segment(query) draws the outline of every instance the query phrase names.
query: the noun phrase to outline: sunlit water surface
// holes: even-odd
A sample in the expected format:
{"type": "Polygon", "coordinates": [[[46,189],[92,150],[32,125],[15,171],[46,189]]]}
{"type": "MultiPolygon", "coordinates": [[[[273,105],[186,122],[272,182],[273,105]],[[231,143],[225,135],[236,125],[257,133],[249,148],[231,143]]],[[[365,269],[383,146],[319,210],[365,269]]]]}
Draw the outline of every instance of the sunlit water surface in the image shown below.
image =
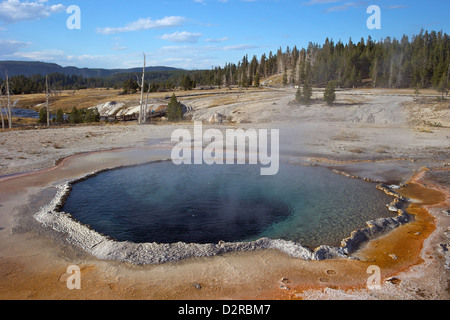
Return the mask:
{"type": "Polygon", "coordinates": [[[365,227],[365,222],[376,218],[391,216],[385,205],[392,200],[376,188],[374,184],[341,176],[325,168],[282,164],[276,176],[260,176],[260,166],[250,165],[176,165],[168,161],[107,171],[75,184],[62,210],[71,214],[74,218],[101,233],[120,241],[170,243],[180,242],[193,243],[216,243],[221,240],[228,242],[255,240],[262,237],[295,241],[312,248],[322,244],[338,246],[343,238],[348,237],[353,230],[365,227]]]}

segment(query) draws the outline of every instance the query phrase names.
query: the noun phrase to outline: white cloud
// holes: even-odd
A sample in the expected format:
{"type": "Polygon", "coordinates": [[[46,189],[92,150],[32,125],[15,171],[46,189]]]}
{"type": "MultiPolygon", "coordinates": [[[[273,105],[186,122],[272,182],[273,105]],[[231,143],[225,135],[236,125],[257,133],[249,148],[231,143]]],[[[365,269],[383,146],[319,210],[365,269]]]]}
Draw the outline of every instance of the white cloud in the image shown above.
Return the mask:
{"type": "MultiPolygon", "coordinates": [[[[206,0],[194,0],[194,2],[199,3],[201,4],[206,5],[206,0]]],[[[222,3],[226,3],[230,0],[217,0],[217,1],[222,3]]],[[[244,1],[246,0],[242,0],[240,1],[244,1]]]]}
{"type": "Polygon", "coordinates": [[[7,56],[11,55],[15,53],[20,49],[30,44],[28,43],[22,42],[14,40],[4,40],[0,39],[0,57],[3,56],[7,56]]]}
{"type": "Polygon", "coordinates": [[[128,47],[124,46],[115,46],[111,49],[114,51],[123,51],[128,49],[128,47]]]}
{"type": "Polygon", "coordinates": [[[390,5],[385,8],[392,10],[397,9],[409,8],[409,6],[405,5],[390,5]]]}
{"type": "Polygon", "coordinates": [[[144,19],[142,18],[136,21],[130,23],[123,27],[112,27],[98,28],[96,32],[103,34],[112,34],[124,32],[138,31],[142,30],[162,28],[172,27],[179,26],[186,21],[186,18],[178,16],[169,16],[159,20],[153,20],[149,18],[144,19]]]}
{"type": "Polygon", "coordinates": [[[215,54],[221,52],[222,48],[212,45],[174,45],[168,46],[161,47],[152,52],[148,52],[148,59],[152,65],[163,65],[186,69],[195,69],[210,68],[214,65],[218,65],[218,58],[215,54]]]}
{"type": "Polygon", "coordinates": [[[61,50],[46,50],[42,51],[22,52],[16,52],[14,53],[14,57],[20,59],[24,59],[24,58],[29,60],[36,61],[54,62],[59,60],[62,58],[66,58],[63,51],[61,50]]]}
{"type": "MultiPolygon", "coordinates": [[[[83,55],[74,55],[68,54],[62,50],[54,49],[49,50],[36,51],[24,52],[20,51],[6,57],[13,60],[30,61],[37,61],[55,63],[62,66],[73,66],[82,67],[97,68],[100,66],[108,68],[114,68],[121,67],[129,56],[126,54],[94,55],[85,54],[83,55]]],[[[0,58],[3,58],[0,54],[0,58]]]]}
{"type": "Polygon", "coordinates": [[[305,2],[302,4],[307,5],[324,4],[326,4],[338,2],[343,1],[341,0],[310,0],[309,2],[305,2]]]}
{"type": "Polygon", "coordinates": [[[7,23],[13,23],[22,21],[35,20],[49,17],[52,14],[64,11],[65,10],[65,6],[61,4],[53,5],[45,5],[47,2],[47,0],[30,1],[11,0],[7,0],[0,3],[0,21],[3,21],[7,23]]]}
{"type": "Polygon", "coordinates": [[[239,45],[235,45],[227,46],[223,47],[223,50],[246,50],[258,48],[258,46],[247,44],[241,44],[239,45]]]}
{"type": "Polygon", "coordinates": [[[161,39],[173,42],[182,43],[195,43],[199,40],[197,39],[203,35],[200,33],[192,33],[184,31],[182,32],[178,32],[178,31],[171,34],[165,34],[159,38],[161,38],[161,39]]]}
{"type": "Polygon", "coordinates": [[[348,10],[348,9],[353,8],[359,7],[365,5],[369,4],[368,3],[367,1],[357,1],[355,2],[347,2],[341,5],[334,6],[326,9],[324,12],[332,12],[348,10]]]}
{"type": "Polygon", "coordinates": [[[220,38],[210,39],[205,39],[205,42],[216,43],[220,42],[224,42],[230,40],[230,38],[228,37],[224,37],[220,38]]]}
{"type": "Polygon", "coordinates": [[[369,4],[368,3],[368,1],[355,1],[351,2],[343,0],[310,0],[306,2],[301,3],[306,6],[313,5],[322,5],[335,3],[337,4],[322,11],[327,13],[332,12],[348,10],[349,9],[358,7],[369,4]]]}

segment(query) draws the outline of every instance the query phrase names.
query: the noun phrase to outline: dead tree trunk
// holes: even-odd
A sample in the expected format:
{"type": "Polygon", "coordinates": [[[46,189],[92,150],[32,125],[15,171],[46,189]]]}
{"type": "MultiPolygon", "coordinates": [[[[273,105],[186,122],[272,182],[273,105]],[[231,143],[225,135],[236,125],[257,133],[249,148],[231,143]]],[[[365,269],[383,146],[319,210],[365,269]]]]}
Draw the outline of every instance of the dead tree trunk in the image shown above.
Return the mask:
{"type": "Polygon", "coordinates": [[[141,89],[140,108],[139,119],[138,123],[141,124],[144,122],[144,117],[145,119],[144,112],[144,103],[143,99],[145,78],[146,57],[144,52],[144,63],[142,77],[141,86],[140,84],[141,89]]]}
{"type": "Polygon", "coordinates": [[[10,94],[9,87],[9,79],[7,71],[6,73],[6,81],[7,105],[8,115],[9,129],[12,129],[12,125],[11,110],[10,94]]]}
{"type": "Polygon", "coordinates": [[[49,104],[49,94],[48,79],[48,75],[46,75],[46,103],[47,119],[47,127],[50,127],[50,121],[49,104]]]}
{"type": "Polygon", "coordinates": [[[5,128],[3,113],[3,85],[4,87],[3,83],[0,87],[0,111],[2,127],[2,130],[6,129],[5,128]]]}
{"type": "MultiPolygon", "coordinates": [[[[148,101],[150,90],[150,85],[149,83],[148,87],[146,99],[144,113],[144,123],[148,122],[147,121],[147,115],[148,105],[148,101]]],[[[150,119],[148,120],[151,120],[151,116],[150,119]]]]}

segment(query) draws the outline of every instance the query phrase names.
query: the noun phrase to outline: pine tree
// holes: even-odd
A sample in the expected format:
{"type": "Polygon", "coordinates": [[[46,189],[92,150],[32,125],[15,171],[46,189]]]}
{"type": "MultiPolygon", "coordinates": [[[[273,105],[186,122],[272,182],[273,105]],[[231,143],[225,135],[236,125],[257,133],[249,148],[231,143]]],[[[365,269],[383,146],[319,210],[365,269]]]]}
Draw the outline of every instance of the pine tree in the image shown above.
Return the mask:
{"type": "Polygon", "coordinates": [[[442,93],[441,94],[441,101],[445,100],[444,99],[444,94],[449,91],[448,90],[447,75],[445,74],[443,74],[439,83],[438,88],[438,92],[442,93]]]}
{"type": "Polygon", "coordinates": [[[88,123],[99,122],[100,120],[100,115],[97,108],[93,108],[91,109],[87,109],[83,117],[83,121],[84,123],[88,123]]]}
{"type": "Polygon", "coordinates": [[[39,118],[38,123],[41,124],[47,124],[47,109],[44,107],[40,109],[39,114],[39,118]]]}
{"type": "Polygon", "coordinates": [[[260,85],[260,80],[259,73],[258,71],[255,75],[254,80],[254,85],[255,87],[259,87],[260,85]]]}
{"type": "MultiPolygon", "coordinates": [[[[195,82],[191,79],[189,75],[187,75],[182,79],[181,86],[185,91],[192,90],[195,86],[195,82]]],[[[220,86],[221,84],[222,83],[218,80],[221,80],[221,77],[218,77],[216,81],[216,84],[220,86]]]]}
{"type": "Polygon", "coordinates": [[[72,109],[69,120],[69,123],[73,124],[77,124],[83,122],[83,117],[80,111],[74,106],[72,109]]]}
{"type": "Polygon", "coordinates": [[[328,82],[327,86],[324,92],[324,98],[325,102],[329,105],[331,105],[335,102],[336,98],[335,87],[335,82],[333,81],[329,81],[331,82],[328,82]]]}
{"type": "Polygon", "coordinates": [[[58,109],[56,115],[56,123],[63,123],[64,121],[64,114],[62,109],[58,109]]]}
{"type": "Polygon", "coordinates": [[[303,90],[302,101],[304,104],[309,105],[311,101],[312,94],[312,90],[311,86],[310,86],[308,81],[305,81],[303,86],[303,90]]]}
{"type": "Polygon", "coordinates": [[[177,121],[182,120],[183,116],[182,106],[180,102],[177,99],[174,93],[173,94],[167,108],[167,116],[169,121],[177,121]]]}
{"type": "Polygon", "coordinates": [[[286,86],[288,82],[287,73],[288,72],[284,71],[282,81],[282,85],[285,86],[286,86]]]}
{"type": "Polygon", "coordinates": [[[415,88],[414,89],[414,94],[416,95],[416,99],[419,95],[420,93],[420,88],[419,84],[416,84],[415,88]]]}
{"type": "Polygon", "coordinates": [[[303,100],[303,96],[301,87],[299,86],[296,93],[295,100],[297,103],[301,103],[303,100]]]}
{"type": "Polygon", "coordinates": [[[100,114],[98,110],[99,109],[95,107],[93,110],[93,122],[99,122],[100,120],[100,114]]]}
{"type": "Polygon", "coordinates": [[[246,71],[243,71],[241,79],[241,86],[245,88],[248,88],[248,79],[246,71]]]}

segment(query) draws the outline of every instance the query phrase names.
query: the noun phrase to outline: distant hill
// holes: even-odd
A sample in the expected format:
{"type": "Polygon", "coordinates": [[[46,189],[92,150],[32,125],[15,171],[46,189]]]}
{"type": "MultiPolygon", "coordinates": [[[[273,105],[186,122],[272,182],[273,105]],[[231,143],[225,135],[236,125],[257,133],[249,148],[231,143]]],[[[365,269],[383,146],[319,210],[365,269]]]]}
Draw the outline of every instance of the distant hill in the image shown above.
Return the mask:
{"type": "MultiPolygon", "coordinates": [[[[118,69],[103,69],[68,67],[63,67],[57,64],[41,62],[15,61],[0,61],[0,78],[4,78],[7,70],[10,77],[19,75],[23,75],[27,77],[37,74],[44,75],[54,73],[59,73],[67,75],[75,75],[79,76],[81,75],[86,78],[99,77],[106,77],[118,74],[134,73],[138,73],[142,72],[142,68],[118,69]]],[[[183,71],[182,69],[160,66],[155,66],[153,67],[147,67],[145,71],[157,71],[161,72],[170,71],[183,71]]]]}

